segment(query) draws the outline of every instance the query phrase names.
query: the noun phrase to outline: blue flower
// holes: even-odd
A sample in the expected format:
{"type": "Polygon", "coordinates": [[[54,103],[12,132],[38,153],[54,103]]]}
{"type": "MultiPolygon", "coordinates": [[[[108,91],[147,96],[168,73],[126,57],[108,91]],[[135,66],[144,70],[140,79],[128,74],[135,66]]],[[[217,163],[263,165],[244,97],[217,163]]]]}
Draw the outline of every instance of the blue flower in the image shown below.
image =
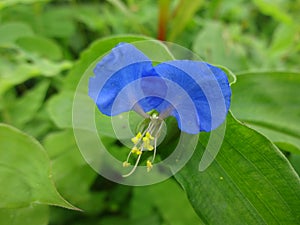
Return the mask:
{"type": "Polygon", "coordinates": [[[165,62],[153,66],[153,62],[144,54],[131,44],[125,43],[120,43],[107,55],[97,64],[94,70],[95,76],[90,78],[89,83],[89,95],[94,101],[101,112],[106,115],[113,116],[128,111],[133,110],[142,115],[150,121],[147,127],[136,135],[132,140],[134,146],[123,166],[130,166],[128,161],[131,154],[136,154],[138,157],[134,169],[128,174],[131,174],[137,166],[141,156],[144,151],[154,151],[153,159],[147,161],[147,167],[150,171],[156,152],[156,142],[161,130],[162,124],[162,120],[169,116],[174,116],[177,120],[179,129],[184,132],[192,134],[196,134],[202,131],[210,131],[216,128],[225,120],[230,104],[231,91],[226,74],[220,69],[205,62],[186,60],[177,60],[165,62]]]}

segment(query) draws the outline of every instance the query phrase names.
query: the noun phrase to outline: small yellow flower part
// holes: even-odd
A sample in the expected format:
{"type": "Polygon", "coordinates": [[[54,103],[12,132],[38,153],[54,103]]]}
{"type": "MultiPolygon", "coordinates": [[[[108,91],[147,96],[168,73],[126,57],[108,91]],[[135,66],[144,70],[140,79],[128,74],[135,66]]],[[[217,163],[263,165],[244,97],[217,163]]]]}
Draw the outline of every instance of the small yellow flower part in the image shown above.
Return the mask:
{"type": "Polygon", "coordinates": [[[149,143],[145,143],[144,147],[150,151],[151,151],[155,148],[149,143]]]}
{"type": "Polygon", "coordinates": [[[139,163],[143,156],[143,152],[146,151],[153,151],[153,155],[151,160],[147,160],[146,162],[147,172],[149,172],[153,167],[152,161],[153,162],[154,162],[156,154],[157,140],[160,134],[160,131],[162,127],[163,123],[162,124],[162,119],[159,118],[157,114],[152,114],[154,115],[150,115],[150,121],[147,128],[145,130],[143,127],[142,131],[137,133],[135,137],[131,138],[132,143],[134,144],[129,154],[128,153],[127,159],[123,164],[124,167],[127,167],[132,164],[128,163],[128,162],[130,158],[133,154],[136,155],[135,159],[135,163],[131,169],[131,171],[123,176],[123,177],[127,177],[133,174],[137,167],[138,167],[139,163]]]}
{"type": "Polygon", "coordinates": [[[148,132],[147,131],[146,136],[147,138],[153,140],[155,138],[148,132]]]}
{"type": "Polygon", "coordinates": [[[150,138],[152,137],[149,133],[150,137],[148,135],[148,138],[146,133],[146,137],[145,137],[141,140],[143,140],[144,147],[150,151],[154,149],[154,148],[150,143],[150,138]]]}
{"type": "Polygon", "coordinates": [[[153,166],[150,160],[147,160],[147,164],[146,162],[147,166],[147,172],[149,172],[152,168],[153,166]]]}
{"type": "Polygon", "coordinates": [[[150,142],[150,139],[147,137],[143,137],[143,139],[142,139],[144,143],[150,142]]]}
{"type": "Polygon", "coordinates": [[[127,167],[130,166],[130,162],[129,164],[126,160],[124,163],[123,161],[123,167],[127,167]]]}
{"type": "Polygon", "coordinates": [[[135,144],[137,144],[141,138],[142,136],[141,132],[139,132],[136,136],[131,139],[131,141],[135,144]]]}
{"type": "Polygon", "coordinates": [[[138,154],[137,155],[143,154],[141,153],[143,152],[136,147],[132,147],[134,148],[130,151],[134,154],[138,154]]]}

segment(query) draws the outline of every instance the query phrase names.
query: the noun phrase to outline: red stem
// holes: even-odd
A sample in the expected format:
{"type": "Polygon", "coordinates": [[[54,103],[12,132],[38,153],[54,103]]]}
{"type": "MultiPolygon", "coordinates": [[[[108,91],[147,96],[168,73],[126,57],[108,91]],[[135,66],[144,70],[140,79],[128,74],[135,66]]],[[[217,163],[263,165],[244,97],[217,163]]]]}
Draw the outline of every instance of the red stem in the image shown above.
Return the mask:
{"type": "Polygon", "coordinates": [[[158,34],[157,39],[163,41],[167,40],[166,39],[167,25],[169,17],[169,10],[170,0],[160,0],[159,3],[159,13],[158,30],[158,34]]]}

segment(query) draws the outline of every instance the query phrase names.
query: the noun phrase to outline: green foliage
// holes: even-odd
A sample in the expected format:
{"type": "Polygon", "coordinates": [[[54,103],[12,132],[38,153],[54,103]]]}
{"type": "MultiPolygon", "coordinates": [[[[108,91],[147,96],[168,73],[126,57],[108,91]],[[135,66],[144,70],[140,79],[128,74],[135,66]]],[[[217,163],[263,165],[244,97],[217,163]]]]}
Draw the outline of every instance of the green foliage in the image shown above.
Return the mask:
{"type": "Polygon", "coordinates": [[[9,22],[2,24],[0,27],[0,33],[2,34],[0,38],[0,45],[3,46],[12,46],[17,39],[22,37],[29,36],[33,35],[33,32],[30,26],[29,27],[26,23],[18,22],[9,22]]]}
{"type": "Polygon", "coordinates": [[[57,127],[62,128],[71,128],[72,126],[72,106],[74,94],[71,92],[64,91],[52,97],[48,102],[47,108],[50,117],[56,125],[57,127]]]}
{"type": "Polygon", "coordinates": [[[193,17],[197,11],[203,4],[204,0],[195,0],[191,1],[187,0],[181,0],[179,4],[176,7],[176,8],[173,13],[173,17],[171,21],[171,26],[172,28],[169,35],[169,39],[170,41],[174,41],[178,35],[182,32],[189,22],[193,17]]]}
{"type": "Polygon", "coordinates": [[[49,211],[48,206],[42,205],[31,205],[31,206],[20,208],[15,209],[15,208],[11,209],[7,208],[3,209],[0,209],[0,224],[3,225],[12,224],[33,225],[47,225],[49,221],[49,211]]]}
{"type": "Polygon", "coordinates": [[[43,57],[47,58],[51,60],[60,60],[62,57],[62,53],[60,48],[53,40],[37,36],[33,36],[31,37],[22,37],[17,39],[16,44],[23,50],[32,54],[36,54],[39,57],[43,57]]]}
{"type": "Polygon", "coordinates": [[[277,1],[272,2],[265,0],[253,0],[253,2],[261,11],[261,12],[265,14],[273,17],[281,22],[287,23],[291,23],[292,21],[292,19],[290,15],[286,12],[285,11],[285,6],[284,2],[277,1]]]}
{"type": "Polygon", "coordinates": [[[299,203],[300,199],[299,186],[299,178],[281,152],[267,139],[255,131],[243,125],[229,115],[226,124],[226,131],[221,148],[216,158],[209,168],[203,172],[198,171],[199,162],[206,148],[206,144],[210,136],[206,133],[200,134],[199,143],[193,157],[179,173],[175,174],[175,178],[179,181],[187,193],[192,204],[201,219],[207,224],[218,224],[222,223],[227,224],[276,224],[296,224],[299,220],[299,203]]]}
{"type": "MultiPolygon", "coordinates": [[[[176,225],[187,224],[192,224],[199,225],[204,224],[199,219],[189,203],[186,196],[183,193],[183,191],[173,179],[170,179],[161,183],[145,187],[138,187],[134,188],[133,193],[133,198],[132,203],[130,208],[132,217],[135,220],[149,217],[156,212],[153,211],[154,207],[160,212],[164,220],[168,223],[176,225]],[[144,194],[147,193],[147,195],[144,194]]],[[[153,224],[159,224],[158,222],[153,224]]]]}
{"type": "MultiPolygon", "coordinates": [[[[200,0],[161,1],[113,0],[68,1],[50,0],[1,0],[0,5],[0,178],[0,225],[49,225],[149,224],[299,224],[300,190],[299,174],[300,170],[299,83],[299,47],[299,1],[233,0],[204,1],[200,0]],[[221,68],[227,73],[233,92],[231,110],[236,119],[230,114],[227,119],[225,136],[220,150],[212,164],[204,171],[199,171],[201,156],[216,153],[204,151],[211,134],[201,132],[195,153],[185,167],[173,177],[161,183],[143,187],[125,186],[108,181],[91,168],[81,154],[72,129],[72,109],[76,90],[82,109],[82,119],[86,116],[85,105],[92,100],[87,96],[87,78],[92,75],[90,66],[118,43],[149,40],[158,36],[159,28],[166,25],[165,41],[172,41],[192,50],[204,60],[221,68]],[[82,89],[77,90],[80,80],[86,84],[82,89]],[[90,75],[84,77],[88,68],[90,75]],[[79,212],[72,204],[83,210],[79,212]]],[[[122,160],[130,150],[117,140],[110,118],[95,110],[95,123],[101,140],[115,158],[122,160]]],[[[178,138],[177,124],[171,119],[166,122],[169,128],[166,139],[158,149],[158,158],[170,153],[178,138]]],[[[141,119],[137,114],[129,113],[114,118],[114,128],[121,130],[130,127],[135,131],[141,119]],[[127,116],[131,119],[129,124],[122,119],[127,116]]],[[[169,60],[173,58],[161,44],[147,45],[146,53],[161,61],[169,60]]],[[[86,143],[90,149],[96,149],[96,144],[88,139],[86,143]]],[[[118,165],[110,165],[113,172],[118,165]]]]}
{"type": "Polygon", "coordinates": [[[233,95],[232,102],[232,111],[236,117],[265,135],[280,148],[286,151],[290,151],[300,153],[300,132],[299,125],[294,121],[299,121],[299,113],[300,97],[298,93],[298,88],[300,84],[300,73],[284,72],[262,72],[260,73],[244,73],[237,76],[238,82],[232,86],[233,95]]]}
{"type": "Polygon", "coordinates": [[[1,201],[0,208],[19,208],[28,206],[31,204],[43,204],[56,205],[72,209],[76,209],[63,199],[56,190],[56,189],[51,178],[50,169],[50,162],[44,149],[36,140],[7,125],[1,124],[0,127],[0,154],[1,166],[0,177],[2,181],[5,181],[1,187],[1,201]]]}

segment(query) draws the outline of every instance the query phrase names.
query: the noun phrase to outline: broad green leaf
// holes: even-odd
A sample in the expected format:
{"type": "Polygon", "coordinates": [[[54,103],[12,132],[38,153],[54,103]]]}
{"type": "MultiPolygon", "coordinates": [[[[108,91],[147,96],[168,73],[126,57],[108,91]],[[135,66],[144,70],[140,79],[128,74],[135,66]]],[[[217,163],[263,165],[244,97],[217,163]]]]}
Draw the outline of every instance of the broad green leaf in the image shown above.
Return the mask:
{"type": "Polygon", "coordinates": [[[61,128],[71,128],[72,126],[72,107],[74,95],[75,94],[69,91],[65,91],[63,92],[58,94],[52,97],[47,104],[47,110],[51,118],[56,125],[57,126],[61,128]]]}
{"type": "MultiPolygon", "coordinates": [[[[74,98],[74,93],[70,91],[64,91],[52,97],[49,101],[47,106],[47,110],[53,122],[60,128],[72,128],[72,110],[74,98]]],[[[114,131],[111,124],[111,118],[102,114],[97,110],[95,118],[97,120],[97,124],[99,128],[100,133],[106,136],[113,136],[114,131]]],[[[80,101],[83,107],[81,112],[82,116],[85,116],[86,102],[93,100],[86,94],[78,94],[80,101]]]]}
{"type": "Polygon", "coordinates": [[[198,225],[205,224],[201,220],[197,215],[191,206],[184,192],[177,183],[170,179],[165,182],[148,187],[149,191],[155,206],[157,207],[167,224],[177,225],[188,224],[198,225]]]}
{"type": "Polygon", "coordinates": [[[23,97],[19,98],[8,106],[11,108],[9,109],[10,117],[11,121],[9,122],[20,128],[21,128],[27,123],[34,118],[38,110],[41,106],[43,103],[47,91],[49,86],[49,82],[45,81],[46,82],[41,82],[34,87],[34,88],[27,91],[23,97]]]}
{"type": "Polygon", "coordinates": [[[52,39],[50,39],[38,36],[32,36],[28,37],[23,37],[19,38],[16,42],[19,47],[28,52],[32,54],[36,54],[38,56],[50,59],[51,60],[60,60],[62,57],[62,52],[59,45],[52,39]]]}
{"type": "Polygon", "coordinates": [[[124,35],[122,36],[117,36],[106,38],[101,39],[96,41],[86,50],[82,53],[80,58],[69,73],[65,81],[65,87],[66,89],[75,90],[82,76],[87,69],[95,60],[109,51],[119,43],[122,42],[128,42],[128,43],[132,42],[145,40],[149,40],[149,38],[142,36],[128,36],[124,35]]]}
{"type": "Polygon", "coordinates": [[[30,36],[33,35],[33,32],[30,26],[29,27],[26,23],[18,22],[8,22],[10,23],[5,23],[0,26],[0,46],[5,47],[13,47],[15,44],[15,42],[18,38],[26,36],[30,36]]]}
{"type": "Polygon", "coordinates": [[[140,199],[135,199],[136,203],[131,206],[131,215],[135,218],[140,218],[148,214],[155,213],[149,209],[155,207],[166,223],[167,224],[178,225],[187,224],[191,224],[195,225],[199,224],[204,224],[197,215],[191,206],[184,192],[180,187],[172,178],[161,183],[143,187],[134,187],[134,197],[138,198],[140,199]]]}
{"type": "Polygon", "coordinates": [[[56,184],[58,191],[67,199],[78,206],[87,213],[99,213],[103,209],[105,205],[103,201],[106,194],[104,191],[103,193],[91,192],[90,189],[92,184],[98,175],[86,162],[78,149],[72,129],[67,129],[67,130],[49,134],[45,139],[43,143],[52,162],[53,174],[53,178],[56,184]]]}
{"type": "Polygon", "coordinates": [[[50,162],[44,149],[34,138],[30,137],[16,129],[10,126],[1,123],[0,128],[0,179],[2,182],[0,189],[0,208],[15,208],[26,207],[34,203],[37,204],[44,204],[55,205],[71,209],[77,209],[63,199],[57,191],[52,180],[50,170],[50,162]]]}
{"type": "Polygon", "coordinates": [[[300,81],[300,73],[282,72],[261,72],[259,73],[247,73],[238,75],[236,84],[232,86],[233,95],[231,109],[235,116],[240,120],[246,123],[257,130],[261,132],[274,142],[281,148],[286,151],[296,151],[297,148],[300,154],[300,127],[298,123],[300,120],[300,97],[299,93],[300,81]],[[294,146],[294,150],[289,147],[286,143],[294,146]]]}
{"type": "Polygon", "coordinates": [[[300,155],[298,154],[292,154],[289,156],[289,160],[298,174],[299,176],[300,174],[300,155]]]}
{"type": "Polygon", "coordinates": [[[181,0],[178,4],[176,9],[175,10],[174,14],[174,18],[172,18],[171,23],[172,24],[170,32],[168,39],[170,41],[174,41],[178,35],[182,32],[187,25],[188,23],[193,17],[199,8],[203,5],[204,1],[202,0],[194,0],[192,1],[188,0],[181,0]]]}
{"type": "MultiPolygon", "coordinates": [[[[219,153],[213,162],[206,170],[201,172],[198,170],[200,161],[209,138],[209,133],[201,133],[199,139],[198,145],[191,159],[181,171],[174,176],[184,188],[194,208],[205,224],[298,224],[300,219],[300,183],[299,178],[287,160],[275,146],[270,141],[260,134],[253,130],[241,124],[230,115],[227,116],[226,131],[219,153]]],[[[218,135],[222,138],[221,134],[217,129],[218,135]]]]}
{"type": "Polygon", "coordinates": [[[45,205],[30,205],[30,206],[23,208],[4,209],[0,209],[0,225],[46,225],[48,224],[49,216],[49,207],[45,205]]]}
{"type": "MultiPolygon", "coordinates": [[[[150,188],[146,186],[141,186],[139,187],[134,187],[132,191],[132,197],[130,203],[130,218],[131,220],[135,220],[143,218],[154,213],[154,208],[153,195],[148,193],[148,190],[150,190],[150,188]]],[[[160,197],[160,195],[155,197],[160,197]]],[[[151,187],[153,186],[155,185],[151,185],[151,187]]]]}
{"type": "Polygon", "coordinates": [[[73,133],[71,129],[67,129],[67,130],[51,133],[44,139],[43,144],[52,162],[53,166],[53,175],[56,180],[61,180],[75,168],[85,165],[86,163],[79,150],[76,144],[76,141],[73,133]],[[70,162],[65,166],[66,159],[70,162]],[[63,167],[58,169],[58,166],[63,167]],[[60,163],[61,160],[64,163],[60,163]]]}

